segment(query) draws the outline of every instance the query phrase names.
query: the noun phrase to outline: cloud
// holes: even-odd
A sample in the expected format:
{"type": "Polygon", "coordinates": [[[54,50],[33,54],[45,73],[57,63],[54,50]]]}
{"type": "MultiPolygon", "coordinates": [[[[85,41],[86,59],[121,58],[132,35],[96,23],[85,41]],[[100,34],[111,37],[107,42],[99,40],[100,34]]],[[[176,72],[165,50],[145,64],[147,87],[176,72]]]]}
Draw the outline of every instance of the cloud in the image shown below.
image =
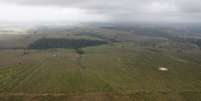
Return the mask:
{"type": "Polygon", "coordinates": [[[99,21],[103,21],[107,20],[107,17],[104,15],[93,13],[91,13],[83,9],[76,8],[70,7],[49,6],[45,6],[39,5],[41,6],[25,5],[14,4],[4,3],[0,3],[0,8],[1,6],[0,13],[0,21],[7,22],[27,22],[31,23],[50,22],[67,22],[71,23],[78,22],[88,22],[99,21]]]}
{"type": "Polygon", "coordinates": [[[0,2],[14,3],[19,5],[40,6],[46,7],[50,6],[68,8],[68,7],[73,8],[79,9],[87,12],[92,15],[100,15],[104,16],[112,21],[150,21],[154,22],[158,21],[171,22],[201,22],[201,1],[199,0],[0,0],[0,2]]]}

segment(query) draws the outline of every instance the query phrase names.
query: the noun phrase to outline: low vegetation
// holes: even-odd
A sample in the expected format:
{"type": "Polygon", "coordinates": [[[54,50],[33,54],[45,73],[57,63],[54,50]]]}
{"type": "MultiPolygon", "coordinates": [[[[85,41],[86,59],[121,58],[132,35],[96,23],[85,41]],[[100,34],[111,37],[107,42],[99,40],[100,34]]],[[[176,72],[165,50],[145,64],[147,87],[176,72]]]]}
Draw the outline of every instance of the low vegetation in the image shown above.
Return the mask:
{"type": "Polygon", "coordinates": [[[191,38],[181,34],[181,31],[178,35],[174,30],[162,31],[153,27],[146,30],[143,28],[137,30],[133,28],[123,29],[109,28],[90,30],[92,29],[85,29],[88,31],[84,31],[78,28],[74,31],[64,30],[62,28],[57,30],[53,29],[46,29],[36,30],[35,35],[29,36],[32,40],[25,45],[19,45],[24,47],[20,49],[0,49],[0,101],[201,101],[201,60],[200,41],[199,39],[191,38]],[[43,34],[37,34],[38,33],[45,33],[46,38],[42,38],[43,34]],[[135,34],[135,30],[140,33],[135,34]],[[160,34],[167,34],[165,35],[158,35],[160,34]],[[83,32],[80,35],[79,32],[83,32]]]}

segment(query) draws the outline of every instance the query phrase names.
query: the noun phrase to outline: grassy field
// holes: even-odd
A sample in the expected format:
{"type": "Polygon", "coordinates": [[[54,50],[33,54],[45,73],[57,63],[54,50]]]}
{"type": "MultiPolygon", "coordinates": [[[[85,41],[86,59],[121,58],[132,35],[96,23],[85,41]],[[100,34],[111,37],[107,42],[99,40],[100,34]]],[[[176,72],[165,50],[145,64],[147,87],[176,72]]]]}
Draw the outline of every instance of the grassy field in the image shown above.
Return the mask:
{"type": "Polygon", "coordinates": [[[24,50],[0,50],[0,101],[201,101],[201,59],[201,52],[177,53],[173,51],[158,49],[153,49],[145,47],[140,47],[139,45],[132,43],[115,43],[106,45],[84,48],[83,49],[85,53],[79,57],[75,50],[67,49],[32,50],[28,50],[28,54],[24,54],[24,50]],[[164,67],[168,69],[168,71],[160,71],[158,67],[164,67]]]}

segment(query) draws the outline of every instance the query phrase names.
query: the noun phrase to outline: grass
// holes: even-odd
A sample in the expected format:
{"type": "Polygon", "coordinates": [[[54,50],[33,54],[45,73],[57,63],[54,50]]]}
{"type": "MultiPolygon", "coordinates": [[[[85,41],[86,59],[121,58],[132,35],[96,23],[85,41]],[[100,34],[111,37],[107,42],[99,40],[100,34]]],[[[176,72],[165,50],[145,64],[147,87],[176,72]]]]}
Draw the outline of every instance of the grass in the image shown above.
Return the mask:
{"type": "Polygon", "coordinates": [[[74,101],[123,101],[201,101],[201,63],[200,63],[194,59],[190,59],[194,56],[199,58],[200,54],[177,54],[173,52],[163,51],[154,51],[144,48],[132,43],[116,43],[114,44],[104,45],[100,46],[84,48],[85,55],[84,53],[82,56],[81,64],[87,68],[81,68],[77,61],[76,52],[73,50],[66,49],[46,50],[30,50],[28,55],[22,55],[24,50],[18,50],[0,51],[0,60],[4,60],[1,64],[6,64],[4,59],[10,60],[12,62],[7,62],[6,65],[2,65],[0,69],[0,101],[74,101]],[[166,73],[158,70],[159,65],[170,69],[166,73]],[[9,53],[8,55],[4,53],[9,53]]]}

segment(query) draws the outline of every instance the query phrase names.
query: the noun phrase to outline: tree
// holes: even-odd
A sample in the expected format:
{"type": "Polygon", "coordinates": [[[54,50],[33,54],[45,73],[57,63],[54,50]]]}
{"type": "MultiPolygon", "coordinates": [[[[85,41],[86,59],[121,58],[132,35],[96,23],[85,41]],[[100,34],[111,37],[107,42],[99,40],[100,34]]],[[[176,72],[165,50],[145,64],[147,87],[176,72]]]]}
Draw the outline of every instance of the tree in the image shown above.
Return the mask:
{"type": "Polygon", "coordinates": [[[84,54],[84,52],[81,48],[77,48],[76,50],[75,48],[76,53],[80,55],[84,54]]]}

